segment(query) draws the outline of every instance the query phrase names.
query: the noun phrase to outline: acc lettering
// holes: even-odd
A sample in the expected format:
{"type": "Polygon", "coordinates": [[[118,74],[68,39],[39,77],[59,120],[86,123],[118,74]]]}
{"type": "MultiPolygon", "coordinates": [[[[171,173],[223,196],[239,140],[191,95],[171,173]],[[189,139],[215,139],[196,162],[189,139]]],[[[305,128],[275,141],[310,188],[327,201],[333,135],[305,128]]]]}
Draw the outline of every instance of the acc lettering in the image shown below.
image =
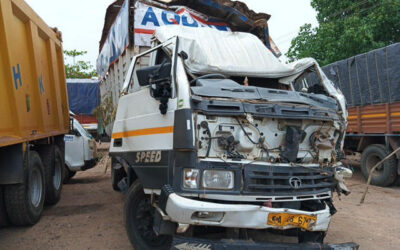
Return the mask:
{"type": "Polygon", "coordinates": [[[161,160],[162,156],[161,151],[149,151],[145,152],[137,152],[136,157],[136,163],[159,163],[161,160]]]}

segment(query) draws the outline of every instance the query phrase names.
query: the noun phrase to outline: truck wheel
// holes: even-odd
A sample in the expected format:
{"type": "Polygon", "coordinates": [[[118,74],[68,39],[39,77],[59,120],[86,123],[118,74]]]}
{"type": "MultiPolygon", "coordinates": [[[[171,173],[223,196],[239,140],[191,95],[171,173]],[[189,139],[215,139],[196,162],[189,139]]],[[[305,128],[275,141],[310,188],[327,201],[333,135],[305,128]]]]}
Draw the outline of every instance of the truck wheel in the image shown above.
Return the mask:
{"type": "Polygon", "coordinates": [[[144,194],[142,185],[137,179],[131,186],[128,192],[125,203],[125,223],[128,236],[131,243],[134,249],[148,250],[153,249],[161,250],[166,249],[170,249],[173,237],[164,235],[158,237],[153,230],[153,222],[155,209],[151,206],[150,196],[144,194]]]}
{"type": "MultiPolygon", "coordinates": [[[[363,174],[366,179],[368,179],[370,171],[371,171],[372,167],[385,158],[388,154],[388,153],[384,145],[378,144],[374,144],[367,147],[363,152],[361,158],[361,169],[363,174]]],[[[394,182],[397,175],[397,166],[395,157],[392,157],[375,170],[372,176],[371,184],[384,187],[391,185],[394,182]]]]}
{"type": "Polygon", "coordinates": [[[64,163],[62,154],[59,148],[56,146],[50,145],[52,146],[47,146],[40,148],[39,153],[41,157],[44,168],[45,184],[45,204],[49,205],[53,205],[57,203],[61,198],[62,184],[64,176],[64,168],[63,170],[64,163]]]}
{"type": "Polygon", "coordinates": [[[43,166],[38,153],[34,151],[29,151],[29,161],[24,161],[24,182],[20,184],[6,185],[4,189],[4,196],[7,213],[10,221],[13,225],[18,226],[35,225],[39,220],[43,210],[45,195],[45,184],[43,166]]]}
{"type": "Polygon", "coordinates": [[[76,172],[74,171],[69,170],[68,166],[66,165],[64,165],[64,173],[63,184],[67,184],[74,175],[75,177],[76,172]]]}
{"type": "Polygon", "coordinates": [[[111,176],[112,186],[113,190],[117,191],[121,191],[118,185],[119,182],[126,176],[124,170],[121,168],[115,169],[115,166],[113,166],[120,163],[115,163],[111,168],[111,176]]]}

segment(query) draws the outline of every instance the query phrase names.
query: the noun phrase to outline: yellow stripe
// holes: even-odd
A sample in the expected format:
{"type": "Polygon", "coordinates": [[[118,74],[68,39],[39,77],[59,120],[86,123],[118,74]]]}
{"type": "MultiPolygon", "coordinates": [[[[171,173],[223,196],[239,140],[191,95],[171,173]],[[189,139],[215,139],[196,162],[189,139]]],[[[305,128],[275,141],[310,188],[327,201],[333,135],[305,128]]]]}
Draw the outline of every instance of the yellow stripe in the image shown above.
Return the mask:
{"type": "MultiPolygon", "coordinates": [[[[384,113],[379,113],[377,114],[373,114],[363,115],[360,117],[365,118],[380,118],[388,116],[384,113]]],[[[389,115],[392,117],[400,116],[400,112],[394,112],[389,115]]],[[[348,119],[351,120],[356,120],[357,118],[357,116],[355,115],[351,116],[348,116],[348,119]]]]}
{"type": "Polygon", "coordinates": [[[163,127],[153,128],[143,129],[131,131],[122,132],[118,133],[114,133],[112,136],[113,139],[117,139],[130,137],[141,136],[151,135],[160,134],[166,134],[173,133],[174,131],[174,127],[172,126],[168,127],[163,127]]]}
{"type": "Polygon", "coordinates": [[[357,116],[348,116],[349,121],[350,120],[354,120],[357,119],[357,116]]]}

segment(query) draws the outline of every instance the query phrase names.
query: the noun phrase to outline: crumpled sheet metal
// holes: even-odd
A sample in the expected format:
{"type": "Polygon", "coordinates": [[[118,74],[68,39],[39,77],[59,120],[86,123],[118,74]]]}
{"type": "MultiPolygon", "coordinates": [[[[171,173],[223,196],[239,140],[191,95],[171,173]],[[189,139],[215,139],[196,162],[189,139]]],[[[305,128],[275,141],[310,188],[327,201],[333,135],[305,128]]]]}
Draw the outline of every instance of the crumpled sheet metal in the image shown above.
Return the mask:
{"type": "MultiPolygon", "coordinates": [[[[251,34],[242,32],[223,32],[208,28],[197,29],[195,33],[191,28],[181,26],[165,26],[156,29],[154,36],[162,43],[174,37],[179,37],[179,51],[185,51],[188,55],[188,59],[184,61],[187,68],[192,74],[200,74],[221,73],[232,76],[247,76],[271,78],[282,78],[292,76],[303,72],[309,68],[314,66],[321,79],[322,84],[328,93],[339,101],[342,111],[344,120],[347,120],[347,111],[344,96],[340,90],[328,79],[315,60],[311,58],[306,58],[289,64],[285,64],[278,60],[264,45],[257,37],[251,34]]],[[[171,51],[174,45],[170,45],[171,51]]]]}
{"type": "Polygon", "coordinates": [[[223,0],[155,0],[158,2],[169,5],[169,6],[178,5],[186,6],[194,10],[225,21],[229,24],[231,29],[234,31],[250,32],[260,38],[269,47],[270,43],[268,35],[268,21],[271,16],[265,13],[257,13],[250,9],[248,7],[245,3],[239,1],[223,0]]]}

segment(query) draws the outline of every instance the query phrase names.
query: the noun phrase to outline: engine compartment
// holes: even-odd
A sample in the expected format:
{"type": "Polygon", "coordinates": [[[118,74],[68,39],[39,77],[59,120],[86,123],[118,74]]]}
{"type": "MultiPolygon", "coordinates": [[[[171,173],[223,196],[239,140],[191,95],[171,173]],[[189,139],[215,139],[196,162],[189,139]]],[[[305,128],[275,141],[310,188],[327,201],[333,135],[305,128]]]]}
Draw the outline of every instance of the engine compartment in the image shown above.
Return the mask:
{"type": "Polygon", "coordinates": [[[335,162],[337,157],[335,149],[340,133],[340,128],[336,121],[327,121],[304,119],[286,119],[262,117],[254,117],[250,114],[243,116],[228,116],[207,115],[195,113],[196,135],[196,142],[199,158],[218,158],[222,159],[262,161],[272,163],[316,163],[329,165],[335,162]]]}

